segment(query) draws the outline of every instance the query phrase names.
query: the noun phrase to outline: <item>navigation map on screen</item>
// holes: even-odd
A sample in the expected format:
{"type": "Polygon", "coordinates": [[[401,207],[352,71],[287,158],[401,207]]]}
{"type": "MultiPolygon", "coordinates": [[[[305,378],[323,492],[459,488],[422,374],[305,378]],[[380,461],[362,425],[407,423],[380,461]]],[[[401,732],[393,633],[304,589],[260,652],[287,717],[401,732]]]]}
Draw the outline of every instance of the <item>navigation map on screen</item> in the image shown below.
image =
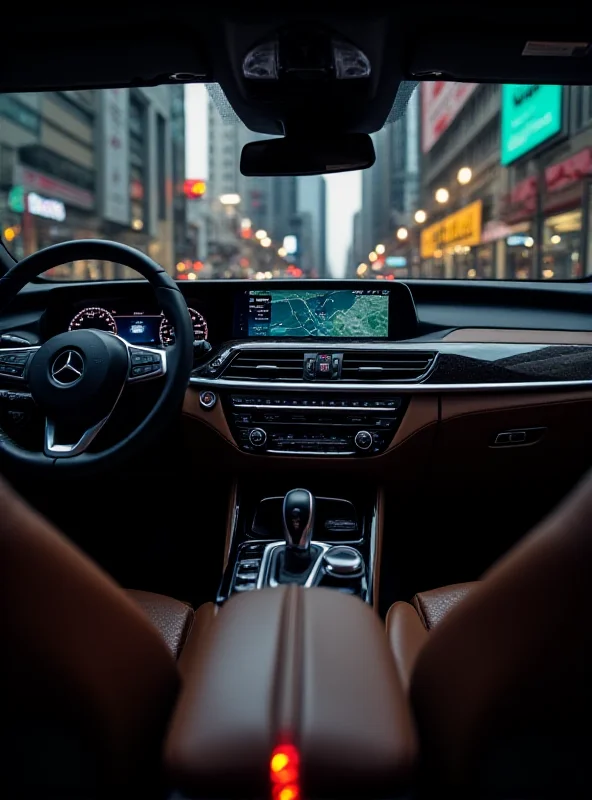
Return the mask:
{"type": "Polygon", "coordinates": [[[248,297],[248,335],[252,337],[332,337],[387,338],[389,326],[389,289],[337,290],[307,290],[303,288],[292,290],[251,290],[248,297]]]}

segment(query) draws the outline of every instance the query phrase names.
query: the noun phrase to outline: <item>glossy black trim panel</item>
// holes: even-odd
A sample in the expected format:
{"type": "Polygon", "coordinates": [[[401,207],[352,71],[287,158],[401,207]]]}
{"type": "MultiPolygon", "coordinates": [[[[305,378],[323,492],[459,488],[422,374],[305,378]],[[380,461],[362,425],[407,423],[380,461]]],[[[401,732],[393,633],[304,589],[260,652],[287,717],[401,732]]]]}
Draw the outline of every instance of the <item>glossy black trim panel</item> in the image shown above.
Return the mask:
{"type": "MultiPolygon", "coordinates": [[[[512,389],[592,386],[592,346],[574,345],[497,344],[438,342],[429,347],[438,353],[434,367],[424,380],[417,382],[355,382],[255,381],[228,380],[194,373],[190,380],[192,384],[247,391],[253,389],[280,390],[284,389],[348,391],[430,392],[512,389]]],[[[395,352],[425,351],[426,347],[424,343],[345,343],[332,340],[324,346],[343,352],[372,349],[395,352]]],[[[212,353],[212,361],[222,353],[245,351],[253,348],[290,349],[294,344],[274,340],[267,342],[235,342],[212,353]]]]}

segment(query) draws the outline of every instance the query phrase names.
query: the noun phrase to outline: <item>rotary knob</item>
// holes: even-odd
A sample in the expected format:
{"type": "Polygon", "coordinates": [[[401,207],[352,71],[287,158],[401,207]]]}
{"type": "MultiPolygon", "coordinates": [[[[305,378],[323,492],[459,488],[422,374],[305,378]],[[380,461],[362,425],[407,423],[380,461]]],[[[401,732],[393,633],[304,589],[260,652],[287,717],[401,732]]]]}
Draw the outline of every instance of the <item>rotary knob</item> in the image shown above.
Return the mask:
{"type": "Polygon", "coordinates": [[[359,450],[366,451],[370,449],[372,445],[373,441],[372,434],[364,430],[360,430],[356,435],[354,439],[354,443],[359,450]]]}
{"type": "Polygon", "coordinates": [[[324,554],[323,560],[325,571],[332,576],[345,578],[358,576],[362,574],[364,567],[364,562],[359,552],[354,548],[347,546],[334,546],[324,554]]]}
{"type": "Polygon", "coordinates": [[[256,447],[263,447],[267,440],[267,435],[264,429],[258,428],[253,428],[249,433],[249,440],[252,445],[256,447]]]}

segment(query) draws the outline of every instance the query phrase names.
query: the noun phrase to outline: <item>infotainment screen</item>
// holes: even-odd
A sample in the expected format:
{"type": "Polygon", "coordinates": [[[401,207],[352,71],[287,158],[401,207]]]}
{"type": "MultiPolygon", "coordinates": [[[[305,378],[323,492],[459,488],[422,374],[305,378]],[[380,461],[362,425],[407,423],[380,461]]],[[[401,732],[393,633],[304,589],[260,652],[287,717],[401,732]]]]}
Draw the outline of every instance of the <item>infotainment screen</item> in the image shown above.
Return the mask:
{"type": "Polygon", "coordinates": [[[390,289],[350,289],[330,290],[326,288],[315,290],[302,288],[286,290],[249,290],[247,294],[247,305],[243,317],[243,330],[250,337],[341,337],[364,338],[388,338],[390,289]]]}

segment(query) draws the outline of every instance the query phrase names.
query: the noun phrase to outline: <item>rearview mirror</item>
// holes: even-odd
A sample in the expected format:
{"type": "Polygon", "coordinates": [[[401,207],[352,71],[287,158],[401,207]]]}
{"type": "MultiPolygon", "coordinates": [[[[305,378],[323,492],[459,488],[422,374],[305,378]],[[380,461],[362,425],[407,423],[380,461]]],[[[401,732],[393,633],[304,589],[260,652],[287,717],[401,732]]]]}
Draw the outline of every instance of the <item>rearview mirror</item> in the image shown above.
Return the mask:
{"type": "Polygon", "coordinates": [[[289,137],[256,141],[245,145],[242,150],[240,166],[241,173],[246,176],[284,176],[313,175],[367,169],[375,163],[375,154],[373,142],[368,134],[354,133],[329,137],[289,137]]]}

